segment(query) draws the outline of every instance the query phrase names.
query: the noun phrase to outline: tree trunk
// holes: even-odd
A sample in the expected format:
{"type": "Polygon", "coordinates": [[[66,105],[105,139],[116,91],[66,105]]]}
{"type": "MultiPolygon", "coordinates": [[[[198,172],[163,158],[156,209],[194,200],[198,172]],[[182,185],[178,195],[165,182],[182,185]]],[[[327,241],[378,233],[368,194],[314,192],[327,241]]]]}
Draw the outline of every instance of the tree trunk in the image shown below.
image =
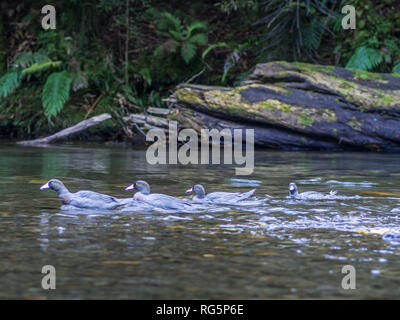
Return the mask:
{"type": "Polygon", "coordinates": [[[257,146],[287,149],[312,149],[341,150],[346,149],[400,151],[400,75],[392,74],[378,74],[335,67],[298,63],[273,62],[257,65],[253,73],[239,86],[233,88],[197,85],[181,85],[174,94],[176,110],[173,115],[183,127],[199,129],[204,128],[255,128],[255,142],[257,146]]]}

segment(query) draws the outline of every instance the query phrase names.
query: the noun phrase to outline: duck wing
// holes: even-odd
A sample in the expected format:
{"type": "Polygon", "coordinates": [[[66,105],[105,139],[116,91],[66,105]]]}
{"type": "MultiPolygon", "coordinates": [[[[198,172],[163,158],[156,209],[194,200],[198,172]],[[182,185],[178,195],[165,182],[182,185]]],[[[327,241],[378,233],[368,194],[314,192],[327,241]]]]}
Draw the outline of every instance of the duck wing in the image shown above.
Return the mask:
{"type": "Polygon", "coordinates": [[[70,198],[71,200],[69,203],[70,205],[81,208],[106,209],[114,209],[124,204],[124,202],[112,196],[91,191],[83,190],[84,191],[79,191],[75,193],[72,193],[70,198]]]}
{"type": "Polygon", "coordinates": [[[77,197],[89,200],[95,201],[99,201],[107,203],[118,203],[119,201],[118,199],[114,197],[109,195],[96,192],[87,190],[82,190],[84,191],[79,191],[75,193],[73,193],[73,197],[77,197]]]}
{"type": "Polygon", "coordinates": [[[237,193],[223,192],[214,192],[209,194],[204,198],[206,201],[231,202],[236,202],[241,201],[247,199],[253,195],[256,189],[253,189],[245,193],[235,192],[237,193]]]}
{"type": "Polygon", "coordinates": [[[184,208],[185,206],[190,205],[189,203],[181,199],[176,198],[172,196],[161,194],[153,193],[155,194],[145,195],[147,196],[142,195],[142,197],[144,196],[146,202],[147,202],[154,206],[165,209],[175,209],[175,210],[184,208]]]}

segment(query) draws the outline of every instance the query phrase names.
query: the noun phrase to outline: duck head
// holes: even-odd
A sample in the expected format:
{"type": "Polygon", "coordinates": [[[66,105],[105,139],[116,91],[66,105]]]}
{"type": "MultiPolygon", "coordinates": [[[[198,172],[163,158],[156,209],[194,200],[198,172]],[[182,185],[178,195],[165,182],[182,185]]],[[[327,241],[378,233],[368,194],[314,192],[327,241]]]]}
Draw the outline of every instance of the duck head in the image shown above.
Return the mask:
{"type": "Polygon", "coordinates": [[[297,196],[298,194],[298,190],[296,184],[292,182],[292,183],[289,184],[289,197],[293,198],[297,196]]]}
{"type": "Polygon", "coordinates": [[[147,195],[150,194],[150,188],[149,184],[145,181],[141,180],[138,180],[133,184],[125,188],[125,190],[136,190],[143,194],[147,195]]]}
{"type": "Polygon", "coordinates": [[[205,190],[203,186],[198,184],[197,184],[187,190],[186,193],[190,193],[194,192],[197,198],[204,198],[205,196],[205,190]]]}
{"type": "Polygon", "coordinates": [[[40,190],[51,189],[57,192],[57,194],[60,194],[69,192],[68,190],[60,180],[55,179],[51,179],[45,184],[40,187],[40,190]]]}

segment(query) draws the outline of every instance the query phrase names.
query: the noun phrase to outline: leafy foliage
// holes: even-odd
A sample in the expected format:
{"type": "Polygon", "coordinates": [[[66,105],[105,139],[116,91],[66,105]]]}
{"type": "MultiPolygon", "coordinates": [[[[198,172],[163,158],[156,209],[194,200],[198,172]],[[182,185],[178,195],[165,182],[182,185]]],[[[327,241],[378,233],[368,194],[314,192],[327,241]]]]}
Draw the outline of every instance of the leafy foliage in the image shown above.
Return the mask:
{"type": "Polygon", "coordinates": [[[291,47],[292,57],[296,60],[304,54],[308,57],[312,57],[319,47],[321,38],[324,33],[332,33],[330,29],[326,26],[325,19],[333,18],[336,15],[326,5],[326,1],[310,0],[272,0],[264,3],[264,11],[268,13],[262,18],[256,21],[255,25],[263,25],[267,28],[263,40],[266,45],[261,49],[263,51],[284,46],[291,47]]]}
{"type": "Polygon", "coordinates": [[[25,52],[23,52],[19,53],[15,58],[13,64],[14,62],[14,66],[22,68],[28,68],[33,65],[36,64],[41,64],[50,61],[50,60],[47,55],[37,52],[32,53],[23,51],[25,52]]]}
{"type": "Polygon", "coordinates": [[[97,97],[102,96],[94,111],[124,112],[142,109],[148,106],[166,106],[164,99],[176,85],[193,77],[198,83],[235,85],[244,79],[256,64],[276,59],[301,61],[349,67],[372,71],[400,73],[400,23],[397,0],[254,0],[182,1],[118,0],[114,1],[98,0],[55,0],[55,5],[63,9],[58,13],[57,30],[43,30],[37,22],[40,14],[40,2],[21,2],[17,10],[12,0],[6,0],[1,3],[4,10],[0,44],[0,62],[6,72],[0,75],[0,127],[5,123],[20,133],[37,134],[82,120],[97,97]],[[341,25],[342,16],[341,9],[346,3],[356,7],[357,22],[355,30],[344,30],[341,25]],[[125,80],[125,70],[129,71],[129,81],[125,80]],[[49,80],[59,81],[51,86],[49,80]]]}
{"type": "Polygon", "coordinates": [[[67,72],[63,71],[61,72],[55,72],[50,75],[47,79],[43,89],[42,98],[43,105],[45,112],[46,116],[54,116],[58,114],[62,109],[69,96],[70,86],[72,81],[67,72]]]}
{"type": "Polygon", "coordinates": [[[60,67],[61,63],[61,61],[49,61],[38,64],[40,63],[35,63],[30,66],[22,71],[22,75],[24,76],[27,75],[41,72],[54,68],[60,67]]]}
{"type": "Polygon", "coordinates": [[[5,74],[0,78],[0,99],[5,98],[10,94],[20,85],[21,79],[19,72],[15,70],[11,70],[5,74]]]}
{"type": "Polygon", "coordinates": [[[182,25],[180,20],[169,13],[165,12],[158,17],[156,23],[159,33],[168,38],[166,41],[158,46],[154,52],[154,55],[171,54],[175,53],[179,51],[182,58],[187,65],[195,57],[198,47],[206,45],[208,40],[205,32],[207,29],[207,24],[203,22],[195,22],[186,27],[182,25]]]}
{"type": "Polygon", "coordinates": [[[353,31],[343,30],[340,23],[341,15],[337,21],[335,29],[336,38],[336,46],[333,51],[336,56],[337,63],[350,68],[356,68],[364,70],[382,72],[392,72],[393,69],[400,56],[400,40],[398,31],[400,26],[398,15],[398,10],[395,9],[397,1],[391,0],[382,1],[364,0],[353,0],[349,3],[349,1],[342,0],[339,7],[350,4],[356,8],[356,29],[353,31]]]}
{"type": "Polygon", "coordinates": [[[350,68],[364,70],[368,71],[372,70],[379,65],[382,61],[382,59],[380,53],[375,49],[363,46],[358,48],[354,54],[350,59],[346,66],[346,68],[350,68]]]}
{"type": "Polygon", "coordinates": [[[394,66],[392,70],[393,73],[399,73],[400,75],[400,61],[397,61],[397,62],[394,66]]]}

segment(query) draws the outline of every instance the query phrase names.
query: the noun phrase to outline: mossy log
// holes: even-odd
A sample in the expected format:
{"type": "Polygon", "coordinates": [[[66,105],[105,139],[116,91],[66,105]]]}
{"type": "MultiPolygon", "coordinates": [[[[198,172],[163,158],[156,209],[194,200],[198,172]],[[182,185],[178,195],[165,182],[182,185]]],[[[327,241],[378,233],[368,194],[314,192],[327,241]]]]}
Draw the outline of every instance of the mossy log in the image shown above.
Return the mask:
{"type": "Polygon", "coordinates": [[[181,85],[174,94],[176,110],[170,114],[170,118],[174,118],[184,127],[197,129],[206,128],[251,128],[255,129],[255,142],[257,146],[287,149],[356,150],[400,151],[400,75],[392,74],[380,74],[334,67],[300,63],[273,62],[257,65],[253,73],[237,87],[221,87],[197,85],[181,85]]]}

